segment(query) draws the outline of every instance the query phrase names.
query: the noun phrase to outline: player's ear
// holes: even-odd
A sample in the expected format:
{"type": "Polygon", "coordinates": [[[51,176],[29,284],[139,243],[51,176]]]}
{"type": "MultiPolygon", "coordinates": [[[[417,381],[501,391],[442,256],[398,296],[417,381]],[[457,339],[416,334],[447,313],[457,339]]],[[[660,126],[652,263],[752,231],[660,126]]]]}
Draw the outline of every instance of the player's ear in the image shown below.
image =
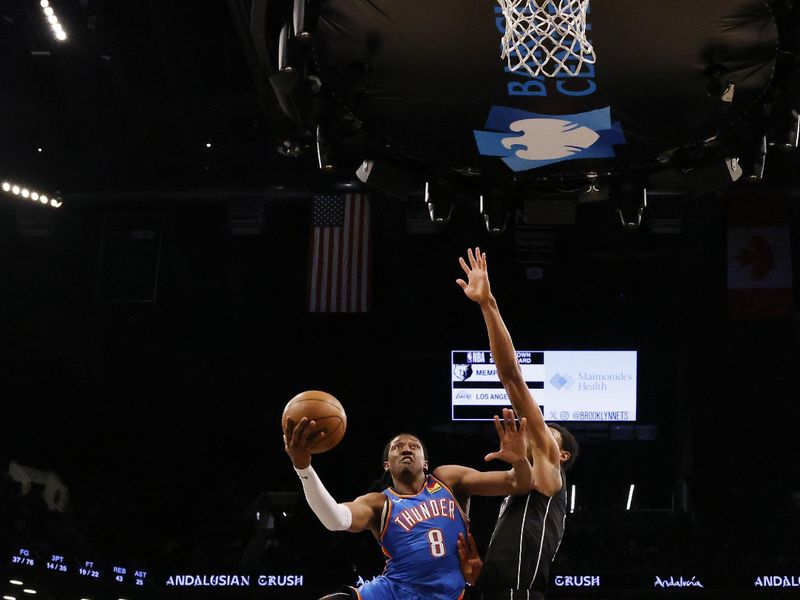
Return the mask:
{"type": "Polygon", "coordinates": [[[560,452],[560,459],[562,463],[566,462],[570,459],[571,455],[572,454],[568,451],[562,449],[560,452]]]}
{"type": "Polygon", "coordinates": [[[428,462],[426,461],[424,461],[423,464],[423,470],[426,472],[428,472],[429,468],[428,462]]]}
{"type": "Polygon", "coordinates": [[[388,461],[384,461],[383,465],[384,469],[384,471],[388,471],[389,469],[389,465],[388,461]]]}

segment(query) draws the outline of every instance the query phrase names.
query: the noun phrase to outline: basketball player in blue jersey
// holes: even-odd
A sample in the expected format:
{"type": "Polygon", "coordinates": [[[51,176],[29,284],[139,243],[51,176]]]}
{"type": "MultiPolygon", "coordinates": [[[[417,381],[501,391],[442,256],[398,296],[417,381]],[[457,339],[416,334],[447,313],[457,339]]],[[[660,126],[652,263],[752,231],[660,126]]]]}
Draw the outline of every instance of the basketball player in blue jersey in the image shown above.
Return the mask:
{"type": "Polygon", "coordinates": [[[487,552],[483,572],[472,540],[462,536],[459,541],[460,555],[470,582],[477,578],[477,588],[485,600],[542,600],[546,591],[550,564],[555,556],[563,535],[566,512],[566,470],[571,467],[578,455],[578,445],[571,433],[559,425],[546,423],[540,410],[525,382],[510,335],[502,319],[495,299],[490,288],[486,255],[477,248],[468,250],[468,263],[461,257],[459,262],[468,280],[457,280],[465,295],[480,306],[488,331],[491,351],[499,377],[517,414],[526,419],[528,424],[529,450],[533,474],[530,493],[506,498],[502,506],[487,552]]]}
{"type": "Polygon", "coordinates": [[[332,498],[311,466],[311,447],[324,434],[314,429],[315,423],[304,418],[298,423],[288,420],[285,435],[285,447],[300,478],[309,505],[325,527],[332,531],[359,532],[369,530],[380,543],[387,562],[384,573],[359,587],[326,596],[323,600],[459,600],[463,596],[465,584],[458,557],[457,542],[459,535],[467,534],[468,520],[462,509],[470,495],[504,495],[529,492],[532,471],[527,460],[526,425],[524,418],[517,427],[513,411],[505,409],[502,422],[495,416],[495,424],[500,440],[500,450],[486,456],[486,460],[499,459],[513,465],[510,471],[481,472],[461,465],[444,465],[428,473],[428,461],[422,442],[411,434],[398,434],[389,443],[383,469],[391,475],[392,485],[382,492],[368,493],[350,502],[338,503],[332,498]]]}

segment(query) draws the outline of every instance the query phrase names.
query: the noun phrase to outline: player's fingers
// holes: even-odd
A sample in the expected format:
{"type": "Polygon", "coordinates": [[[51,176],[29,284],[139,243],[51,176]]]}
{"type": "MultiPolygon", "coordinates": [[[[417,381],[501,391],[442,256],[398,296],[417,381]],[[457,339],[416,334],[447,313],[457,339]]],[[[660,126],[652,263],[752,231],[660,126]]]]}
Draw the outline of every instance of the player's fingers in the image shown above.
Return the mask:
{"type": "Polygon", "coordinates": [[[296,424],[292,417],[287,417],[286,428],[284,432],[284,440],[291,440],[296,424]]]}
{"type": "Polygon", "coordinates": [[[324,430],[316,430],[318,431],[313,431],[307,436],[305,441],[309,446],[313,446],[322,439],[324,438],[326,434],[324,430]]]}
{"type": "Polygon", "coordinates": [[[515,418],[515,414],[512,410],[508,409],[504,409],[504,418],[506,431],[517,431],[517,427],[515,418]]]}
{"type": "Polygon", "coordinates": [[[468,532],[467,536],[470,553],[477,555],[477,548],[476,543],[472,534],[468,532]]]}
{"type": "Polygon", "coordinates": [[[298,425],[295,430],[295,438],[297,443],[303,443],[312,429],[314,425],[314,421],[309,421],[307,417],[303,417],[298,425]]]}
{"type": "Polygon", "coordinates": [[[495,452],[488,454],[484,457],[484,461],[486,462],[490,462],[491,461],[499,458],[501,454],[500,452],[495,452]]]}
{"type": "Polygon", "coordinates": [[[487,267],[486,254],[487,253],[482,253],[481,258],[481,266],[485,271],[487,267]]]}
{"type": "Polygon", "coordinates": [[[520,425],[519,430],[521,432],[525,432],[527,429],[527,419],[526,417],[522,417],[520,421],[520,425]]]}
{"type": "Polygon", "coordinates": [[[461,535],[459,535],[459,539],[457,541],[457,548],[460,561],[464,561],[467,557],[467,551],[465,545],[462,541],[461,535]]]}
{"type": "Polygon", "coordinates": [[[499,416],[495,415],[494,418],[494,423],[496,431],[498,435],[498,436],[502,438],[505,432],[501,424],[499,416]]]}
{"type": "Polygon", "coordinates": [[[481,265],[481,254],[480,247],[476,246],[475,250],[475,254],[476,264],[480,269],[481,265]]]}
{"type": "Polygon", "coordinates": [[[466,289],[468,286],[466,282],[463,282],[465,281],[461,279],[457,279],[456,282],[462,289],[466,289]]]}
{"type": "Polygon", "coordinates": [[[471,269],[475,269],[477,266],[476,260],[472,248],[468,248],[468,258],[471,269]]]}
{"type": "Polygon", "coordinates": [[[471,273],[471,269],[470,268],[467,264],[463,257],[459,257],[459,263],[463,270],[464,270],[465,274],[469,275],[471,273]]]}

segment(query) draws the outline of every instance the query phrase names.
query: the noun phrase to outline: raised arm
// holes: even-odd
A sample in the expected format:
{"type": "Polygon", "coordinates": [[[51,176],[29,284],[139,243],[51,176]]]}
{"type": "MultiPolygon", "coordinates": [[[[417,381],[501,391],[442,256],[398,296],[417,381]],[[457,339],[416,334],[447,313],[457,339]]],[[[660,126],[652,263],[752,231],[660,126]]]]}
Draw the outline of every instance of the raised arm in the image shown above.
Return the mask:
{"type": "Polygon", "coordinates": [[[311,446],[323,436],[323,432],[315,430],[315,421],[309,421],[304,417],[298,424],[292,418],[288,418],[284,439],[285,449],[290,458],[303,486],[304,494],[311,509],[326,528],[332,531],[342,531],[359,532],[370,529],[377,537],[384,495],[375,493],[363,495],[351,502],[337,503],[324,486],[319,477],[311,466],[311,446]]]}
{"type": "Polygon", "coordinates": [[[500,442],[500,449],[485,456],[485,461],[499,459],[511,465],[513,469],[506,471],[482,471],[459,465],[443,465],[434,470],[434,475],[448,485],[460,499],[472,495],[491,496],[528,493],[532,486],[532,476],[531,467],[527,460],[527,425],[524,417],[517,426],[513,410],[504,409],[502,421],[495,415],[495,426],[500,442]]]}
{"type": "Polygon", "coordinates": [[[467,277],[467,283],[462,279],[457,280],[458,285],[462,288],[466,296],[480,306],[486,325],[492,354],[500,380],[504,386],[514,409],[518,415],[527,419],[532,454],[534,458],[534,488],[550,496],[561,488],[560,464],[560,453],[557,441],[546,424],[541,411],[528,388],[518,362],[516,352],[510,335],[500,314],[496,300],[492,293],[489,281],[486,255],[476,248],[474,254],[471,248],[467,251],[469,264],[462,258],[458,260],[467,277]]]}

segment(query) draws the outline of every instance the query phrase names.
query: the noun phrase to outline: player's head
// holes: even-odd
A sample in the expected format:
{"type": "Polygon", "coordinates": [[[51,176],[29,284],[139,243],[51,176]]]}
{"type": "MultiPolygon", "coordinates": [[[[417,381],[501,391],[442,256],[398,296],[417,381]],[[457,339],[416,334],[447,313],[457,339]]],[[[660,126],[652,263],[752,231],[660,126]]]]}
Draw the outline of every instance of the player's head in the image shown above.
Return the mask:
{"type": "Polygon", "coordinates": [[[427,451],[423,443],[417,436],[407,433],[402,433],[393,437],[386,445],[383,452],[383,460],[384,470],[389,473],[395,479],[406,479],[417,476],[428,470],[428,458],[427,451]]]}
{"type": "Polygon", "coordinates": [[[566,471],[570,469],[579,455],[580,448],[578,443],[573,434],[564,427],[554,423],[547,423],[557,441],[560,449],[561,463],[562,468],[566,471]]]}

